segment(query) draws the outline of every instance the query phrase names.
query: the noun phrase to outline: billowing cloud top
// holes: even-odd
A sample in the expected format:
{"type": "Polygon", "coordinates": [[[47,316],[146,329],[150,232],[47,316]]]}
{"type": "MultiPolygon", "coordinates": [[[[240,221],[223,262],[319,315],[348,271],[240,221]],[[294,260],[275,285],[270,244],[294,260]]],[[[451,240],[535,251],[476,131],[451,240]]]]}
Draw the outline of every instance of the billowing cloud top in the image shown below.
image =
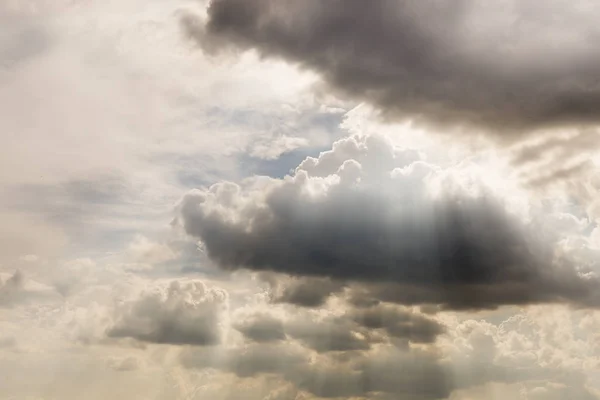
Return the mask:
{"type": "Polygon", "coordinates": [[[445,125],[483,127],[490,130],[516,133],[548,126],[594,124],[600,120],[597,110],[600,104],[599,68],[600,52],[596,45],[600,32],[597,22],[598,13],[593,2],[586,0],[554,0],[541,3],[535,0],[500,0],[481,2],[473,0],[443,1],[372,0],[367,5],[362,0],[306,1],[282,0],[214,0],[210,3],[206,27],[188,15],[183,21],[188,32],[210,50],[233,44],[243,49],[254,48],[264,55],[282,57],[319,72],[327,83],[344,94],[376,104],[388,116],[445,125]]]}
{"type": "Polygon", "coordinates": [[[552,251],[552,243],[540,239],[533,224],[525,222],[509,212],[498,197],[479,180],[458,178],[462,175],[422,161],[414,151],[397,149],[381,137],[368,136],[343,139],[317,158],[307,158],[297,169],[294,175],[281,179],[251,179],[241,186],[233,183],[219,183],[206,190],[191,191],[180,204],[180,219],[188,233],[202,240],[209,256],[222,267],[232,269],[244,267],[256,270],[268,270],[299,276],[322,276],[339,281],[360,282],[368,288],[363,296],[405,304],[441,304],[451,308],[486,308],[500,305],[566,301],[591,306],[598,306],[597,278],[582,278],[568,262],[557,260],[552,251]]]}

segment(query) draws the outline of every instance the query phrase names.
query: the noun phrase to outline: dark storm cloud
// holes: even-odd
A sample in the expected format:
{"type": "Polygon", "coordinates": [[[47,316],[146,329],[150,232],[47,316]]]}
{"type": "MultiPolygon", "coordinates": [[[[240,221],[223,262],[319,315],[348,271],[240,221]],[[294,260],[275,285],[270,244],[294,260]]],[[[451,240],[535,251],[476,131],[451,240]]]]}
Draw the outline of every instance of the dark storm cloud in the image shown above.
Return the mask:
{"type": "Polygon", "coordinates": [[[185,196],[180,206],[180,220],[188,233],[202,240],[210,258],[225,269],[247,268],[259,271],[274,271],[300,277],[323,277],[343,281],[361,282],[367,290],[366,301],[383,300],[406,304],[440,304],[447,308],[471,309],[496,307],[500,305],[561,302],[592,306],[600,305],[598,278],[581,278],[570,265],[560,265],[553,257],[553,243],[545,243],[535,229],[506,211],[501,201],[490,195],[471,196],[470,191],[486,190],[479,186],[463,188],[437,167],[418,161],[402,167],[396,164],[396,154],[378,140],[350,138],[338,142],[331,151],[301,164],[294,177],[270,181],[258,190],[228,183],[215,185],[206,191],[194,191],[185,196]],[[429,194],[429,182],[436,180],[443,190],[437,197],[429,194]],[[369,167],[369,160],[383,160],[391,157],[381,170],[369,167]],[[337,171],[324,177],[323,170],[337,171]]]}
{"type": "Polygon", "coordinates": [[[209,289],[201,282],[181,283],[175,281],[165,290],[142,294],[138,299],[123,305],[121,309],[117,311],[117,321],[107,332],[108,336],[114,338],[132,338],[145,342],[165,344],[208,346],[215,345],[221,342],[220,316],[226,296],[225,292],[209,289]]]}
{"type": "Polygon", "coordinates": [[[317,71],[330,86],[344,94],[376,105],[390,118],[410,118],[423,122],[448,126],[476,126],[500,132],[518,134],[526,130],[552,126],[594,124],[600,121],[600,84],[600,51],[596,45],[600,33],[597,10],[585,1],[552,0],[547,2],[506,0],[479,2],[474,0],[442,1],[373,0],[366,3],[361,0],[214,0],[210,3],[206,26],[188,14],[182,21],[187,33],[211,51],[231,46],[243,49],[256,48],[262,55],[283,58],[317,71]]]}

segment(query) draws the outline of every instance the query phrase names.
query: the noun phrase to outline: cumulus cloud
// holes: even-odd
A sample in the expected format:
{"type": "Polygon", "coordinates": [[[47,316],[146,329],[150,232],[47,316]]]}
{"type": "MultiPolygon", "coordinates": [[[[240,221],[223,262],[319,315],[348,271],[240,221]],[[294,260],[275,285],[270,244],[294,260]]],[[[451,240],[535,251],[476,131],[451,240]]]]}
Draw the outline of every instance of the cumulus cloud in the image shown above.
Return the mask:
{"type": "Polygon", "coordinates": [[[256,49],[263,55],[285,59],[317,71],[330,86],[346,95],[375,104],[389,117],[406,118],[449,126],[476,126],[517,135],[527,130],[550,126],[595,124],[600,120],[596,111],[600,101],[599,72],[597,66],[600,54],[594,43],[600,34],[596,21],[598,13],[589,0],[553,0],[549,2],[502,0],[482,3],[472,0],[458,2],[375,0],[366,8],[361,0],[343,1],[213,0],[208,7],[208,17],[205,26],[188,14],[182,21],[187,32],[210,51],[233,45],[243,49],[256,49]]]}
{"type": "MultiPolygon", "coordinates": [[[[453,378],[459,388],[480,388],[494,382],[510,385],[520,383],[518,387],[524,399],[544,399],[567,398],[597,399],[597,395],[589,386],[588,374],[597,359],[597,350],[593,348],[588,338],[582,337],[579,325],[584,315],[595,315],[595,312],[570,310],[565,307],[531,307],[527,311],[511,315],[501,322],[468,319],[450,324],[447,333],[438,344],[444,351],[453,366],[453,378]]],[[[471,397],[477,398],[485,396],[480,394],[471,397]]]]}
{"type": "MultiPolygon", "coordinates": [[[[398,150],[382,138],[354,136],[337,142],[331,150],[302,162],[293,175],[283,178],[250,180],[241,185],[226,182],[214,185],[206,190],[194,190],[186,195],[179,206],[179,219],[187,233],[200,239],[212,260],[225,269],[247,268],[262,271],[274,271],[300,277],[320,277],[363,284],[368,297],[405,304],[441,304],[449,308],[493,308],[500,305],[551,302],[570,302],[588,306],[598,306],[598,278],[582,278],[568,262],[557,260],[553,253],[553,244],[537,233],[536,226],[508,210],[503,198],[480,179],[463,169],[444,169],[421,160],[410,150],[398,150]]],[[[322,290],[316,290],[315,298],[322,299],[322,290]]]]}
{"type": "Polygon", "coordinates": [[[208,346],[215,345],[221,342],[222,325],[220,319],[227,300],[227,293],[221,290],[207,287],[204,283],[196,281],[190,282],[173,281],[168,287],[144,293],[139,298],[124,304],[117,310],[117,316],[115,324],[107,330],[107,336],[114,338],[133,338],[143,342],[166,344],[208,346]]]}

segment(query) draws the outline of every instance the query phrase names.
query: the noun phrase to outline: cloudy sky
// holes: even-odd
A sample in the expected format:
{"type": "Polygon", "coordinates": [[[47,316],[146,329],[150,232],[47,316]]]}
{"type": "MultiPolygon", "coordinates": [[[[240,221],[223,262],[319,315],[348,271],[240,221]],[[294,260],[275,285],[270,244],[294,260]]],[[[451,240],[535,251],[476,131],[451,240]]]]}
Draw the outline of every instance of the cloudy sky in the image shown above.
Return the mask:
{"type": "Polygon", "coordinates": [[[17,0],[0,1],[0,396],[9,400],[326,400],[505,400],[600,400],[600,39],[599,12],[593,0],[419,0],[17,0]]]}

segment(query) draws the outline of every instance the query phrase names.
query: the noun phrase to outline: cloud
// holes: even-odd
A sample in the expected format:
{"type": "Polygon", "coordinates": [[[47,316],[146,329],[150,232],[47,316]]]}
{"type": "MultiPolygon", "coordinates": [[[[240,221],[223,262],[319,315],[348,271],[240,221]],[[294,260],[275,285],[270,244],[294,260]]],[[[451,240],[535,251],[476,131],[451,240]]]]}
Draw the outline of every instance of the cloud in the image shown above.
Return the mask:
{"type": "Polygon", "coordinates": [[[23,273],[18,270],[13,273],[10,277],[4,279],[0,275],[0,308],[4,307],[7,308],[33,301],[42,301],[49,302],[57,299],[56,294],[52,288],[46,285],[26,279],[23,273]]]}
{"type": "Polygon", "coordinates": [[[117,312],[117,322],[107,330],[107,336],[114,338],[132,338],[149,343],[207,346],[215,345],[221,342],[221,328],[220,315],[226,303],[227,297],[226,293],[221,290],[208,288],[201,282],[183,282],[173,281],[168,287],[142,294],[139,298],[123,304],[117,312]]]}
{"type": "Polygon", "coordinates": [[[94,275],[94,270],[97,266],[93,260],[89,258],[79,258],[66,262],[60,266],[56,272],[56,276],[52,278],[54,289],[63,296],[69,296],[82,289],[90,285],[96,277],[94,275]]]}
{"type": "Polygon", "coordinates": [[[541,386],[537,386],[529,391],[528,391],[526,395],[527,400],[557,400],[569,398],[575,398],[583,400],[598,400],[598,395],[592,393],[588,388],[575,386],[575,387],[563,384],[546,384],[541,386]]]}
{"type": "MultiPolygon", "coordinates": [[[[574,398],[597,399],[597,394],[588,385],[595,381],[588,372],[595,368],[599,353],[579,327],[581,321],[598,313],[587,310],[575,311],[566,307],[531,307],[516,314],[511,313],[502,321],[492,322],[480,319],[467,319],[459,322],[454,316],[448,319],[449,325],[446,335],[438,341],[438,345],[452,365],[454,380],[459,388],[483,388],[492,382],[510,384],[521,383],[517,387],[524,399],[545,399],[566,398],[571,394],[574,398]]],[[[484,395],[474,392],[470,398],[478,398],[484,395]]]]}
{"type": "Polygon", "coordinates": [[[268,342],[274,342],[286,339],[283,326],[281,321],[267,314],[256,314],[250,316],[247,318],[234,324],[235,329],[242,333],[246,338],[259,343],[268,342]]]}
{"type": "Polygon", "coordinates": [[[367,350],[371,348],[371,344],[388,342],[405,346],[410,342],[416,344],[430,344],[435,342],[438,336],[445,332],[444,326],[438,322],[409,310],[390,305],[381,305],[365,308],[354,308],[350,305],[337,304],[336,309],[341,309],[350,306],[344,313],[315,314],[302,308],[290,309],[285,313],[286,319],[282,320],[263,312],[258,312],[244,317],[233,323],[233,327],[243,334],[245,338],[257,343],[269,343],[293,340],[319,353],[336,352],[340,353],[367,350]]]}
{"type": "Polygon", "coordinates": [[[280,276],[271,276],[269,280],[271,287],[272,298],[275,303],[285,303],[303,307],[313,308],[325,305],[329,297],[333,294],[341,291],[344,287],[343,283],[329,279],[308,277],[285,279],[280,276]]]}
{"type": "MultiPolygon", "coordinates": [[[[396,149],[384,139],[372,136],[354,136],[336,143],[332,150],[302,162],[293,175],[280,179],[249,180],[241,185],[227,182],[214,185],[206,190],[194,190],[186,195],[179,206],[179,220],[188,234],[201,240],[210,258],[224,269],[246,268],[261,271],[273,271],[300,277],[321,277],[341,281],[360,282],[375,299],[407,304],[441,304],[448,308],[464,309],[493,308],[499,305],[564,302],[598,307],[598,278],[581,278],[569,261],[555,259],[553,252],[553,243],[536,233],[539,228],[508,209],[502,197],[488,186],[464,164],[460,167],[446,169],[424,162],[413,151],[396,149]]],[[[326,291],[314,289],[314,305],[322,304],[326,291]]],[[[303,295],[302,300],[291,302],[309,304],[303,295]]],[[[313,293],[309,287],[303,294],[313,293]]]]}
{"type": "Polygon", "coordinates": [[[20,297],[22,293],[23,287],[23,281],[24,279],[22,274],[20,271],[16,271],[13,275],[4,282],[0,281],[0,306],[7,306],[12,304],[17,301],[20,297]]]}
{"type": "Polygon", "coordinates": [[[432,343],[436,341],[437,336],[445,332],[445,328],[439,323],[423,316],[412,312],[394,307],[383,305],[373,307],[353,310],[352,317],[356,322],[369,329],[384,329],[390,337],[403,338],[415,343],[432,343]]]}
{"type": "Polygon", "coordinates": [[[284,345],[254,344],[243,348],[237,348],[226,350],[222,350],[218,353],[210,349],[201,349],[193,350],[182,353],[181,361],[183,365],[189,368],[194,368],[201,369],[210,368],[217,369],[233,373],[240,377],[252,377],[262,374],[280,374],[284,375],[294,370],[300,365],[306,361],[307,357],[299,352],[298,349],[284,345]]]}
{"type": "Polygon", "coordinates": [[[17,346],[17,342],[15,337],[11,336],[0,336],[0,349],[11,349],[16,347],[17,346]]]}
{"type": "Polygon", "coordinates": [[[155,242],[141,235],[137,235],[127,248],[127,259],[131,263],[127,265],[129,269],[149,269],[153,266],[158,264],[159,265],[177,259],[179,255],[177,253],[168,243],[161,243],[155,242]]]}
{"type": "Polygon", "coordinates": [[[137,358],[133,357],[127,357],[125,358],[112,358],[108,360],[108,365],[113,369],[117,371],[127,372],[128,371],[134,371],[140,369],[140,362],[137,358]]]}
{"type": "Polygon", "coordinates": [[[210,51],[233,46],[242,49],[256,49],[262,55],[285,59],[318,72],[328,85],[342,94],[377,105],[388,117],[413,120],[445,126],[473,126],[514,135],[539,128],[567,125],[592,125],[599,122],[600,88],[597,83],[600,73],[596,67],[600,58],[600,53],[594,44],[600,33],[596,22],[598,14],[588,0],[553,0],[542,5],[534,0],[501,0],[483,3],[472,0],[458,2],[375,0],[366,8],[361,0],[342,1],[214,0],[209,5],[205,24],[188,14],[182,20],[187,33],[210,51]]]}
{"type": "Polygon", "coordinates": [[[403,350],[387,347],[340,362],[323,356],[314,362],[292,345],[269,346],[265,345],[252,345],[244,348],[234,348],[217,354],[209,349],[197,349],[184,352],[181,359],[183,365],[189,368],[203,369],[212,368],[232,373],[241,378],[258,377],[264,375],[277,376],[293,384],[300,390],[318,397],[330,398],[345,397],[370,397],[379,394],[390,394],[401,395],[405,398],[420,400],[446,398],[454,388],[451,375],[433,354],[417,350],[403,350]]]}
{"type": "Polygon", "coordinates": [[[369,341],[359,329],[346,319],[332,317],[323,319],[311,319],[310,317],[296,320],[286,324],[286,333],[293,338],[299,340],[303,345],[312,349],[320,353],[333,351],[338,352],[357,350],[366,350],[370,348],[369,341]]]}

